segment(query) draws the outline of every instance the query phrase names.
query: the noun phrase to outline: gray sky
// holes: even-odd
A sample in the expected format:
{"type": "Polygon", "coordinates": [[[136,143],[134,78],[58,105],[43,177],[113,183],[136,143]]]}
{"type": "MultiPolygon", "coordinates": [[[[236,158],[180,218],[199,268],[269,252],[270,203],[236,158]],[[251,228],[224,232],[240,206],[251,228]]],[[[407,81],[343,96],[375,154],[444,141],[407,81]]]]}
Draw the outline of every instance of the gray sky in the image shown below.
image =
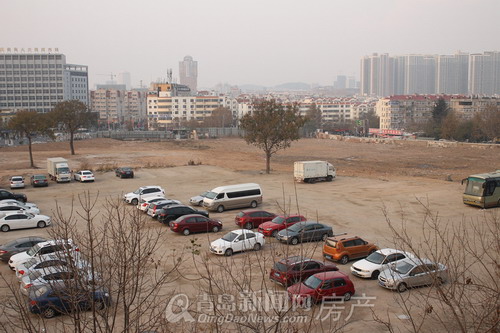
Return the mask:
{"type": "Polygon", "coordinates": [[[198,63],[198,87],[211,87],[217,83],[274,85],[287,82],[300,82],[331,85],[338,74],[359,76],[359,61],[362,56],[375,53],[405,54],[409,53],[452,54],[458,50],[475,53],[500,49],[499,0],[311,0],[307,1],[287,0],[145,0],[141,1],[121,0],[0,0],[0,47],[37,48],[57,48],[66,55],[68,63],[89,65],[91,85],[109,80],[109,76],[97,75],[127,71],[131,73],[133,86],[138,86],[141,79],[146,86],[152,80],[166,76],[166,69],[173,68],[173,77],[178,77],[178,63],[186,55],[191,55],[198,63]]]}

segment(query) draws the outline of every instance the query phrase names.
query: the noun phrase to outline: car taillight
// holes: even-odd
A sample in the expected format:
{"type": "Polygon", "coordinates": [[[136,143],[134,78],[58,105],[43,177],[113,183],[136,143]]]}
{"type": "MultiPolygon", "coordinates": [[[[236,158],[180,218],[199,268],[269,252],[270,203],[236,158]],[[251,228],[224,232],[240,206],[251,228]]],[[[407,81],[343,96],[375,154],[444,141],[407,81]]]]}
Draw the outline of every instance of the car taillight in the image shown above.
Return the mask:
{"type": "Polygon", "coordinates": [[[25,289],[29,289],[32,285],[33,284],[26,284],[28,285],[24,286],[25,289]]]}
{"type": "Polygon", "coordinates": [[[19,270],[19,272],[18,270],[19,274],[24,275],[25,271],[24,273],[24,270],[19,270]]]}
{"type": "Polygon", "coordinates": [[[34,306],[38,304],[37,303],[35,300],[31,300],[30,303],[30,305],[34,306]]]}
{"type": "Polygon", "coordinates": [[[8,252],[9,251],[1,250],[0,249],[0,254],[3,254],[8,252]]]}
{"type": "Polygon", "coordinates": [[[75,248],[75,251],[78,252],[80,251],[79,248],[75,248]]]}

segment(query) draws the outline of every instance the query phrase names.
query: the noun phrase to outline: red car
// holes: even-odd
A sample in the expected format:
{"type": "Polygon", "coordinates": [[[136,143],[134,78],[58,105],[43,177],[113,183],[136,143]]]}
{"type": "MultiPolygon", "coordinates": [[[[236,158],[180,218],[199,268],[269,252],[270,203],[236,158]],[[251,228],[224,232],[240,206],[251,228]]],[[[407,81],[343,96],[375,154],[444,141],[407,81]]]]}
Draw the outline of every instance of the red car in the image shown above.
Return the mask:
{"type": "Polygon", "coordinates": [[[326,298],[328,299],[342,298],[346,301],[350,300],[351,296],[354,295],[355,291],[354,285],[347,275],[339,271],[332,271],[314,274],[301,283],[294,284],[287,289],[288,294],[291,301],[297,304],[302,304],[311,305],[320,302],[326,298]]]}
{"type": "Polygon", "coordinates": [[[268,222],[263,223],[258,227],[258,231],[266,236],[271,236],[276,237],[277,233],[281,230],[285,229],[294,224],[302,221],[306,221],[305,217],[301,215],[290,215],[288,216],[278,216],[268,222]]]}
{"type": "Polygon", "coordinates": [[[257,227],[261,224],[265,222],[270,221],[276,217],[276,214],[261,210],[245,210],[237,214],[235,218],[235,224],[241,228],[252,229],[257,227]]]}
{"type": "Polygon", "coordinates": [[[211,231],[213,232],[217,232],[222,229],[222,222],[218,220],[211,219],[202,215],[196,214],[192,214],[188,215],[185,215],[178,218],[174,221],[170,222],[170,229],[175,232],[181,233],[185,235],[195,232],[207,232],[211,231]]]}
{"type": "Polygon", "coordinates": [[[335,264],[325,264],[319,261],[299,256],[293,256],[281,260],[274,265],[270,272],[270,279],[275,282],[285,287],[287,287],[303,280],[317,273],[331,271],[337,271],[338,269],[335,264]]]}

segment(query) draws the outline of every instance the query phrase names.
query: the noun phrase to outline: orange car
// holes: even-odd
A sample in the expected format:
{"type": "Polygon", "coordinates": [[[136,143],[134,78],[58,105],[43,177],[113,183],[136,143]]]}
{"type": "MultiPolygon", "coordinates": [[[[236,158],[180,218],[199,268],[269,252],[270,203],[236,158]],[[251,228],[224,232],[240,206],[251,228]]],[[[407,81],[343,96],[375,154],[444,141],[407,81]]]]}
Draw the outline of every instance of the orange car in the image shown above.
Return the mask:
{"type": "Polygon", "coordinates": [[[326,259],[339,262],[342,264],[346,264],[349,260],[353,259],[362,258],[367,256],[373,252],[379,249],[375,244],[366,241],[357,236],[351,237],[345,237],[341,238],[335,237],[331,237],[327,238],[323,246],[323,255],[326,259]]]}

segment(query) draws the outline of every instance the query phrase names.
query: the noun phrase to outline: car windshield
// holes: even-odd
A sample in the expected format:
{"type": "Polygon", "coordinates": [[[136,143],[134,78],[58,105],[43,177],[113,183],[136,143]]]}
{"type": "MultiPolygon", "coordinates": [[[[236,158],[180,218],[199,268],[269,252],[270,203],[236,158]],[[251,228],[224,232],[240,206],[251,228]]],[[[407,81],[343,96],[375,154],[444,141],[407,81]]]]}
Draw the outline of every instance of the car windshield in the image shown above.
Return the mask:
{"type": "Polygon", "coordinates": [[[286,219],[280,216],[276,217],[271,221],[274,223],[279,224],[283,224],[286,220],[286,219]]]}
{"type": "Polygon", "coordinates": [[[43,175],[36,175],[35,174],[34,179],[38,180],[42,180],[47,178],[43,175]]]}
{"type": "Polygon", "coordinates": [[[136,194],[140,194],[141,190],[140,188],[138,189],[132,193],[136,194]]]}
{"type": "Polygon", "coordinates": [[[469,177],[467,181],[466,189],[465,190],[465,194],[469,195],[478,196],[483,196],[484,190],[483,185],[486,181],[484,179],[469,177]]]}
{"type": "Polygon", "coordinates": [[[304,286],[305,284],[308,288],[315,289],[320,286],[320,285],[323,281],[322,280],[318,278],[313,275],[314,276],[311,276],[304,281],[304,286]]]}
{"type": "Polygon", "coordinates": [[[33,256],[40,250],[40,246],[41,245],[37,244],[35,245],[28,250],[27,253],[29,256],[33,256]]]}
{"type": "Polygon", "coordinates": [[[326,245],[333,248],[336,248],[337,244],[337,241],[335,240],[327,239],[326,241],[326,245]]]}
{"type": "Polygon", "coordinates": [[[276,264],[275,262],[274,269],[280,272],[286,272],[288,269],[287,265],[284,264],[280,262],[277,262],[276,264]]]}
{"type": "Polygon", "coordinates": [[[67,167],[63,167],[61,168],[57,168],[57,171],[59,174],[70,173],[70,169],[67,167]]]}
{"type": "Polygon", "coordinates": [[[88,171],[83,172],[84,175],[92,175],[92,172],[88,171]]]}
{"type": "Polygon", "coordinates": [[[228,233],[222,237],[223,240],[231,242],[240,235],[237,235],[239,234],[232,232],[230,232],[228,233]]]}
{"type": "Polygon", "coordinates": [[[12,177],[12,181],[23,181],[23,178],[21,177],[12,177]]]}
{"type": "Polygon", "coordinates": [[[200,194],[201,197],[206,197],[209,192],[210,191],[206,191],[200,194]]]}
{"type": "Polygon", "coordinates": [[[123,167],[125,168],[120,169],[125,172],[129,172],[133,170],[132,169],[128,167],[123,167]]]}
{"type": "Polygon", "coordinates": [[[398,263],[397,263],[393,266],[390,268],[394,271],[401,274],[406,274],[415,266],[407,262],[400,262],[398,263]]]}
{"type": "Polygon", "coordinates": [[[298,224],[295,224],[289,227],[287,230],[290,231],[294,232],[298,232],[302,231],[303,227],[305,226],[300,223],[296,223],[298,224]]]}
{"type": "Polygon", "coordinates": [[[239,212],[237,215],[237,217],[241,217],[245,216],[245,213],[243,212],[239,212]]]}
{"type": "Polygon", "coordinates": [[[30,259],[26,262],[24,264],[25,267],[29,269],[30,268],[38,262],[38,260],[34,258],[30,259]]]}
{"type": "Polygon", "coordinates": [[[205,197],[209,199],[214,199],[217,195],[217,193],[213,192],[209,191],[211,192],[207,192],[205,197]]]}
{"type": "Polygon", "coordinates": [[[366,258],[366,260],[372,263],[377,264],[382,264],[382,263],[385,259],[387,257],[379,252],[374,252],[366,258]]]}

